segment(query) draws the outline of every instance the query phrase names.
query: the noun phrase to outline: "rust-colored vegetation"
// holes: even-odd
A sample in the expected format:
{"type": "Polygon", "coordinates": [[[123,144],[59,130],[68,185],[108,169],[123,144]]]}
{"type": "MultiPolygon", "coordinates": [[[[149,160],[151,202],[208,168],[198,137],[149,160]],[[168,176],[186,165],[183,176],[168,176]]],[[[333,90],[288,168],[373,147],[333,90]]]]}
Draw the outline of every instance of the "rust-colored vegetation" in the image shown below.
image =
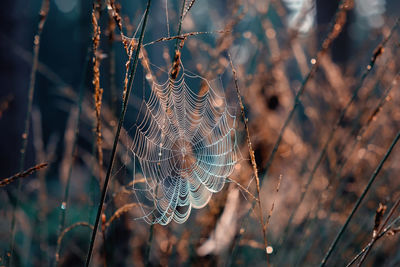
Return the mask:
{"type": "Polygon", "coordinates": [[[400,141],[400,3],[396,0],[357,1],[353,0],[235,0],[231,1],[195,0],[95,0],[91,1],[63,0],[34,0],[28,5],[22,0],[6,0],[6,10],[0,16],[0,80],[4,89],[0,90],[0,178],[0,197],[0,266],[340,266],[400,266],[400,181],[399,177],[400,141]]]}

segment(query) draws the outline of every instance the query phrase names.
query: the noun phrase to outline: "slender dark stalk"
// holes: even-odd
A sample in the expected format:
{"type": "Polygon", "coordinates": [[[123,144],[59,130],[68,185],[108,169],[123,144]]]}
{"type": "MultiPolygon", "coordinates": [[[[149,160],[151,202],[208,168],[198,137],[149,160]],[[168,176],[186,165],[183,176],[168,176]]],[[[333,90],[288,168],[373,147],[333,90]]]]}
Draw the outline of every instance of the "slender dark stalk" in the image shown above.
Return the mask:
{"type": "Polygon", "coordinates": [[[8,178],[2,179],[0,181],[0,187],[4,187],[9,184],[20,178],[24,178],[39,170],[48,166],[48,163],[42,163],[25,170],[27,171],[20,172],[8,178]]]}
{"type": "MultiPolygon", "coordinates": [[[[57,246],[60,247],[63,239],[65,235],[66,234],[75,228],[81,226],[88,227],[92,229],[93,229],[93,226],[86,222],[78,222],[71,225],[64,229],[63,230],[60,234],[57,239],[57,246]]],[[[58,262],[60,257],[59,250],[56,254],[56,261],[58,262]]]]}
{"type": "Polygon", "coordinates": [[[349,5],[346,0],[342,0],[336,13],[336,15],[331,25],[331,29],[323,42],[319,51],[316,57],[312,62],[313,64],[307,76],[303,81],[301,86],[298,92],[296,93],[293,106],[281,129],[265,168],[265,173],[267,174],[269,169],[271,166],[283,137],[283,135],[301,101],[300,99],[308,83],[317,71],[320,65],[320,58],[325,55],[332,43],[339,35],[346,21],[346,15],[347,11],[351,9],[350,3],[349,5]]]}
{"type": "Polygon", "coordinates": [[[345,223],[344,224],[341,228],[334,240],[331,244],[328,250],[320,264],[320,267],[325,266],[326,263],[337,244],[347,227],[353,216],[357,210],[376,178],[383,166],[383,165],[391,153],[396,144],[400,138],[400,131],[399,131],[392,142],[390,146],[381,160],[379,164],[370,178],[368,183],[364,189],[361,195],[358,199],[353,208],[351,212],[347,218],[345,223]]]}
{"type": "MultiPolygon", "coordinates": [[[[186,0],[182,0],[182,4],[181,9],[179,22],[178,27],[177,36],[181,35],[182,25],[183,20],[184,16],[184,12],[186,0]]],[[[179,39],[177,39],[175,44],[175,48],[174,50],[175,52],[178,48],[179,39]]]]}
{"type": "MultiPolygon", "coordinates": [[[[396,84],[400,74],[400,70],[396,75],[392,82],[392,84],[384,93],[381,97],[377,105],[373,108],[371,113],[368,118],[368,121],[359,130],[356,135],[357,137],[352,144],[347,156],[343,162],[341,162],[338,172],[334,176],[330,178],[327,185],[322,191],[319,196],[317,201],[318,205],[316,211],[312,214],[317,214],[322,208],[323,204],[322,197],[331,185],[333,180],[338,180],[341,175],[343,169],[355,148],[358,143],[362,140],[362,137],[369,127],[371,123],[378,114],[384,105],[387,101],[387,97],[396,84]]],[[[313,238],[311,235],[308,242],[303,237],[302,242],[301,247],[305,247],[302,244],[306,244],[305,248],[297,258],[296,262],[300,263],[307,254],[309,250],[313,243],[313,238]]],[[[302,224],[304,225],[304,229],[308,228],[310,229],[316,226],[317,222],[317,217],[314,217],[310,222],[310,216],[307,216],[307,218],[302,224]]],[[[326,220],[329,220],[331,213],[332,207],[327,214],[326,220]]],[[[287,232],[285,236],[290,236],[291,232],[287,232]]],[[[285,240],[285,238],[282,239],[285,240]]]]}
{"type": "MultiPolygon", "coordinates": [[[[88,81],[88,71],[90,64],[91,60],[91,56],[93,48],[93,39],[88,46],[84,62],[85,62],[84,68],[82,72],[81,83],[80,81],[78,100],[76,104],[78,108],[78,110],[73,128],[74,130],[74,134],[72,146],[72,150],[70,165],[68,171],[66,183],[64,191],[64,195],[62,201],[60,205],[60,220],[58,230],[58,235],[59,237],[64,230],[67,211],[72,172],[73,164],[75,158],[74,156],[77,146],[77,141],[79,134],[79,124],[82,111],[82,106],[86,85],[88,81]]],[[[56,248],[55,258],[54,262],[51,266],[57,266],[59,259],[58,255],[60,254],[61,242],[58,242],[56,248]]]]}
{"type": "Polygon", "coordinates": [[[151,3],[151,0],[148,0],[143,23],[138,44],[135,55],[133,63],[130,67],[130,74],[126,94],[124,95],[122,108],[121,112],[113,145],[113,148],[111,153],[111,157],[102,189],[101,196],[98,208],[95,222],[93,231],[86,260],[85,266],[89,266],[91,259],[92,254],[98,228],[103,207],[112,170],[114,162],[120,134],[127,108],[130,94],[132,87],[135,74],[138,62],[139,54],[142,45],[143,39],[148,17],[150,7],[151,3]]]}
{"type": "MultiPolygon", "coordinates": [[[[88,72],[87,71],[89,68],[92,49],[92,45],[89,45],[86,53],[84,69],[83,68],[81,82],[79,88],[79,92],[77,104],[78,110],[75,121],[74,119],[75,125],[73,126],[74,132],[74,137],[72,145],[72,153],[70,156],[72,159],[68,170],[67,179],[65,187],[62,201],[59,207],[60,209],[60,218],[58,230],[58,237],[63,231],[65,226],[65,222],[68,206],[69,192],[71,181],[72,171],[74,159],[74,155],[77,145],[77,139],[79,135],[79,123],[82,111],[82,105],[84,96],[84,92],[86,87],[85,85],[87,81],[88,72]]],[[[56,251],[55,256],[55,264],[51,265],[57,265],[59,259],[60,258],[56,256],[59,255],[61,247],[61,243],[57,243],[56,251]]]]}
{"type": "Polygon", "coordinates": [[[287,224],[284,231],[283,236],[280,243],[284,242],[287,236],[289,228],[302,202],[304,201],[306,193],[308,192],[309,187],[313,180],[315,174],[318,168],[322,162],[326,154],[328,147],[332,141],[334,135],[345,117],[347,111],[350,107],[357,97],[358,93],[363,87],[366,79],[374,67],[376,61],[379,56],[383,54],[385,45],[391,38],[396,29],[399,24],[399,19],[392,28],[390,34],[376,47],[369,63],[365,68],[365,70],[359,82],[358,86],[354,90],[351,98],[342,110],[335,124],[330,131],[329,135],[310,173],[302,193],[296,209],[293,210],[290,216],[287,224]]]}
{"type": "MultiPolygon", "coordinates": [[[[300,99],[308,83],[318,70],[320,63],[320,58],[326,54],[332,43],[338,36],[341,32],[346,21],[346,14],[352,7],[347,0],[342,0],[339,5],[338,9],[334,18],[331,23],[330,31],[328,33],[322,44],[320,49],[317,54],[316,58],[312,62],[312,66],[307,76],[303,81],[301,86],[299,90],[296,94],[294,99],[294,103],[285,121],[284,122],[274,146],[266,164],[264,173],[267,175],[268,171],[271,166],[279,146],[281,142],[285,131],[294,115],[296,110],[300,103],[300,99]]],[[[232,250],[231,255],[230,263],[231,265],[235,256],[236,252],[235,248],[239,244],[242,237],[242,232],[240,232],[235,240],[232,250]]],[[[244,218],[239,229],[242,229],[247,222],[249,217],[249,214],[253,208],[256,202],[252,202],[252,206],[244,218]]]]}
{"type": "MultiPolygon", "coordinates": [[[[393,226],[398,222],[400,221],[400,216],[395,219],[385,228],[378,234],[376,240],[378,240],[384,236],[388,231],[392,230],[393,226]]],[[[347,267],[351,266],[352,265],[365,253],[367,249],[369,249],[372,244],[370,243],[361,250],[346,266],[347,267]]]]}
{"type": "MultiPolygon", "coordinates": [[[[25,118],[24,127],[24,131],[22,135],[22,143],[20,153],[20,158],[19,167],[20,171],[23,171],[25,163],[27,145],[30,129],[30,122],[34,92],[36,79],[36,74],[38,66],[39,55],[41,34],[42,34],[45,23],[46,22],[50,6],[50,0],[42,0],[41,9],[39,15],[40,16],[38,26],[37,32],[34,38],[33,57],[32,67],[30,75],[30,80],[28,92],[28,103],[25,118]]],[[[22,182],[19,179],[18,185],[16,201],[15,205],[13,207],[11,226],[11,234],[10,251],[8,264],[12,266],[12,260],[14,251],[15,239],[15,215],[16,209],[18,209],[20,198],[22,182]]]]}
{"type": "MultiPolygon", "coordinates": [[[[180,53],[179,49],[181,49],[181,45],[178,45],[180,40],[183,40],[177,38],[176,41],[174,52],[175,53],[174,58],[174,62],[172,62],[173,69],[171,71],[171,78],[174,79],[177,77],[172,74],[175,70],[175,75],[177,75],[179,71],[180,61],[180,53]]],[[[154,228],[154,224],[151,224],[150,227],[149,232],[149,236],[144,257],[146,266],[150,266],[150,253],[152,244],[154,228]]],[[[184,12],[185,4],[186,0],[182,0],[182,4],[180,12],[180,17],[179,21],[178,28],[177,36],[181,36],[182,22],[184,16],[184,12]]],[[[143,56],[143,59],[147,60],[145,56],[143,56]]]]}
{"type": "Polygon", "coordinates": [[[262,209],[260,197],[260,184],[254,150],[252,146],[248,124],[248,120],[245,114],[244,104],[243,103],[241,94],[238,83],[236,70],[235,69],[231,58],[229,54],[230,65],[232,69],[236,91],[239,103],[242,118],[244,123],[246,134],[251,163],[256,181],[257,197],[257,202],[259,213],[259,217],[261,228],[262,228],[263,238],[265,248],[265,252],[268,266],[269,262],[269,257],[267,251],[268,244],[267,240],[266,231],[266,225],[264,222],[264,218],[262,213],[262,209]]]}
{"type": "Polygon", "coordinates": [[[365,260],[371,250],[371,249],[376,242],[378,238],[379,235],[378,234],[381,233],[394,213],[399,206],[400,204],[400,198],[398,198],[395,203],[391,209],[384,222],[382,223],[377,232],[377,235],[376,233],[374,233],[373,238],[370,243],[370,244],[365,252],[362,257],[358,265],[359,266],[361,266],[365,260]]]}

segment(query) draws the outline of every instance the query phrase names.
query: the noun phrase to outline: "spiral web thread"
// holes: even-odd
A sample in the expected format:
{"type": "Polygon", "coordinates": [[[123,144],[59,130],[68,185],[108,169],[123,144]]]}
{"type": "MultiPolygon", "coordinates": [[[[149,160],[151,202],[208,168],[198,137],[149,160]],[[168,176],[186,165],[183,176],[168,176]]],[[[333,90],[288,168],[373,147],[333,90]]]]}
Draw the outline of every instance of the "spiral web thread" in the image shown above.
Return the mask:
{"type": "MultiPolygon", "coordinates": [[[[147,100],[143,100],[136,124],[132,127],[133,135],[133,141],[130,148],[134,158],[138,160],[145,183],[134,183],[133,191],[144,214],[143,219],[150,224],[157,223],[165,225],[173,220],[178,223],[184,223],[188,218],[192,208],[198,209],[204,207],[210,199],[213,193],[218,192],[223,188],[226,179],[232,172],[237,161],[237,147],[235,126],[235,116],[229,113],[224,94],[219,93],[215,87],[202,77],[186,73],[182,67],[181,76],[176,80],[169,79],[163,84],[153,83],[151,93],[147,100]],[[202,85],[196,92],[189,87],[188,81],[197,81],[202,85]]],[[[139,177],[134,175],[134,180],[139,177]]]]}

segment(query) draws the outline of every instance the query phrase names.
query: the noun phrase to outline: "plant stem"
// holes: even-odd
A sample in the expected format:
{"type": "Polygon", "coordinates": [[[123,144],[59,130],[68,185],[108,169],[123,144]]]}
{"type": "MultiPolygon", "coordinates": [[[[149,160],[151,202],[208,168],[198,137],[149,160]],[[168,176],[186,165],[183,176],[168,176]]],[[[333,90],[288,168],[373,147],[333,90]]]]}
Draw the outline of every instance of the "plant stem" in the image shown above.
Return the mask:
{"type": "MultiPolygon", "coordinates": [[[[74,130],[74,137],[72,147],[72,152],[71,157],[72,159],[68,170],[67,179],[64,191],[64,195],[60,207],[59,205],[60,211],[60,220],[58,230],[58,237],[64,230],[65,224],[66,214],[68,207],[69,192],[71,181],[72,171],[74,159],[74,154],[76,149],[78,136],[79,136],[79,124],[80,118],[82,111],[82,105],[84,96],[84,92],[86,87],[85,85],[87,81],[87,71],[89,67],[90,61],[90,56],[92,49],[91,45],[89,45],[87,51],[85,59],[85,63],[79,88],[79,93],[77,105],[78,107],[77,117],[75,121],[74,130]]],[[[55,265],[57,266],[58,261],[59,257],[56,256],[60,254],[61,243],[57,243],[55,257],[55,265]]]]}
{"type": "Polygon", "coordinates": [[[266,225],[264,222],[264,218],[262,212],[261,200],[260,191],[260,184],[254,150],[251,142],[248,124],[248,120],[245,114],[244,105],[242,99],[241,93],[239,88],[236,71],[233,65],[231,57],[229,56],[231,68],[233,73],[235,86],[238,99],[242,117],[244,123],[246,134],[251,163],[256,181],[257,197],[257,201],[256,199],[258,205],[260,225],[261,225],[263,234],[263,238],[265,249],[265,253],[267,261],[267,266],[269,263],[269,257],[267,251],[268,244],[267,240],[266,231],[266,225]]]}
{"type": "Polygon", "coordinates": [[[370,178],[370,179],[368,183],[364,189],[361,195],[358,199],[353,208],[351,212],[347,218],[345,223],[344,224],[341,228],[336,237],[330,246],[328,250],[320,264],[320,267],[325,266],[325,265],[331,254],[335,248],[339,240],[343,234],[348,225],[359,206],[369,190],[372,184],[375,180],[380,171],[383,166],[383,165],[391,153],[396,144],[400,138],[400,131],[399,131],[386,152],[384,156],[381,160],[379,164],[370,178]]]}
{"type": "Polygon", "coordinates": [[[122,127],[128,104],[128,102],[133,83],[134,78],[136,71],[139,55],[147,22],[150,7],[151,3],[151,0],[148,0],[141,32],[133,63],[130,69],[130,74],[126,94],[124,95],[122,108],[116,133],[113,145],[110,162],[107,171],[103,186],[102,188],[101,197],[98,208],[96,218],[87,256],[85,266],[89,266],[91,259],[92,254],[97,232],[104,203],[111,174],[118,144],[120,133],[122,127]]]}
{"type": "MultiPolygon", "coordinates": [[[[177,36],[181,35],[182,26],[184,11],[186,0],[182,0],[182,3],[180,17],[178,27],[177,36]]],[[[178,48],[179,39],[176,39],[175,47],[174,51],[176,51],[178,48]]]]}
{"type": "MultiPolygon", "coordinates": [[[[271,166],[279,146],[281,142],[285,131],[294,115],[297,108],[301,102],[300,99],[308,83],[318,70],[320,63],[320,59],[328,50],[332,43],[338,36],[342,30],[344,25],[346,21],[346,17],[347,11],[351,9],[351,5],[347,3],[349,0],[342,0],[340,3],[334,19],[332,20],[330,30],[325,38],[309,72],[305,79],[303,81],[301,86],[294,99],[294,103],[281,129],[272,151],[267,161],[264,173],[267,175],[268,171],[271,166]]],[[[234,257],[235,259],[236,255],[235,247],[239,244],[242,237],[242,231],[238,235],[232,248],[231,256],[229,265],[233,263],[234,257]]],[[[252,202],[252,206],[244,217],[239,229],[242,229],[244,225],[248,222],[249,215],[253,208],[256,202],[252,202]]]]}
{"type": "Polygon", "coordinates": [[[335,124],[331,129],[328,137],[311,171],[307,180],[296,209],[292,212],[290,216],[287,224],[284,231],[283,236],[280,243],[284,242],[288,234],[289,228],[302,202],[304,201],[306,193],[308,192],[309,187],[313,180],[315,174],[319,166],[322,162],[326,154],[329,145],[333,139],[334,135],[339,128],[340,125],[344,119],[347,111],[350,107],[357,97],[358,93],[363,87],[366,79],[374,67],[376,61],[379,56],[383,54],[384,48],[386,44],[391,38],[395,30],[399,24],[399,19],[391,30],[390,34],[376,47],[369,63],[366,67],[364,72],[356,88],[353,93],[351,98],[345,106],[341,112],[335,124]]]}
{"type": "Polygon", "coordinates": [[[20,178],[24,178],[39,170],[48,166],[48,163],[43,163],[36,165],[26,170],[27,171],[20,172],[8,178],[2,179],[0,181],[0,187],[4,187],[9,184],[20,178]]]}
{"type": "MultiPolygon", "coordinates": [[[[25,164],[27,144],[28,142],[30,121],[36,79],[36,74],[38,66],[38,61],[40,46],[40,40],[41,36],[47,17],[49,10],[50,4],[50,0],[42,0],[41,9],[39,15],[40,16],[38,26],[37,33],[34,38],[33,56],[33,60],[32,67],[30,75],[30,80],[28,94],[28,104],[26,114],[25,116],[24,131],[22,135],[22,144],[20,152],[20,158],[19,167],[20,171],[23,171],[25,164]]],[[[19,206],[22,183],[20,179],[18,183],[17,195],[15,204],[13,208],[11,226],[11,234],[10,251],[8,263],[11,267],[14,250],[16,229],[15,228],[15,213],[19,206]]]]}

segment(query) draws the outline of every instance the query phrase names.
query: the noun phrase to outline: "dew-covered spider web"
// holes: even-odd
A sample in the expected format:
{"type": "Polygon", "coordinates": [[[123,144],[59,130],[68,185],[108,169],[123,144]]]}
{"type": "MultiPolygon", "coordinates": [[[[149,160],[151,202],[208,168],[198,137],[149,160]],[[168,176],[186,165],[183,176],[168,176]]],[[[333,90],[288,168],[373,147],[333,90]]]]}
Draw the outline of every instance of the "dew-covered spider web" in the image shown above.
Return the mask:
{"type": "Polygon", "coordinates": [[[213,193],[219,192],[223,187],[227,178],[232,172],[238,159],[235,125],[235,116],[229,112],[225,95],[218,83],[212,83],[201,77],[188,72],[182,67],[180,74],[176,80],[169,78],[162,84],[153,81],[147,97],[143,99],[136,122],[129,132],[132,137],[130,152],[137,166],[134,172],[133,193],[143,213],[144,220],[149,223],[157,223],[165,225],[172,221],[182,223],[187,220],[193,208],[200,209],[208,203],[213,193]]]}

